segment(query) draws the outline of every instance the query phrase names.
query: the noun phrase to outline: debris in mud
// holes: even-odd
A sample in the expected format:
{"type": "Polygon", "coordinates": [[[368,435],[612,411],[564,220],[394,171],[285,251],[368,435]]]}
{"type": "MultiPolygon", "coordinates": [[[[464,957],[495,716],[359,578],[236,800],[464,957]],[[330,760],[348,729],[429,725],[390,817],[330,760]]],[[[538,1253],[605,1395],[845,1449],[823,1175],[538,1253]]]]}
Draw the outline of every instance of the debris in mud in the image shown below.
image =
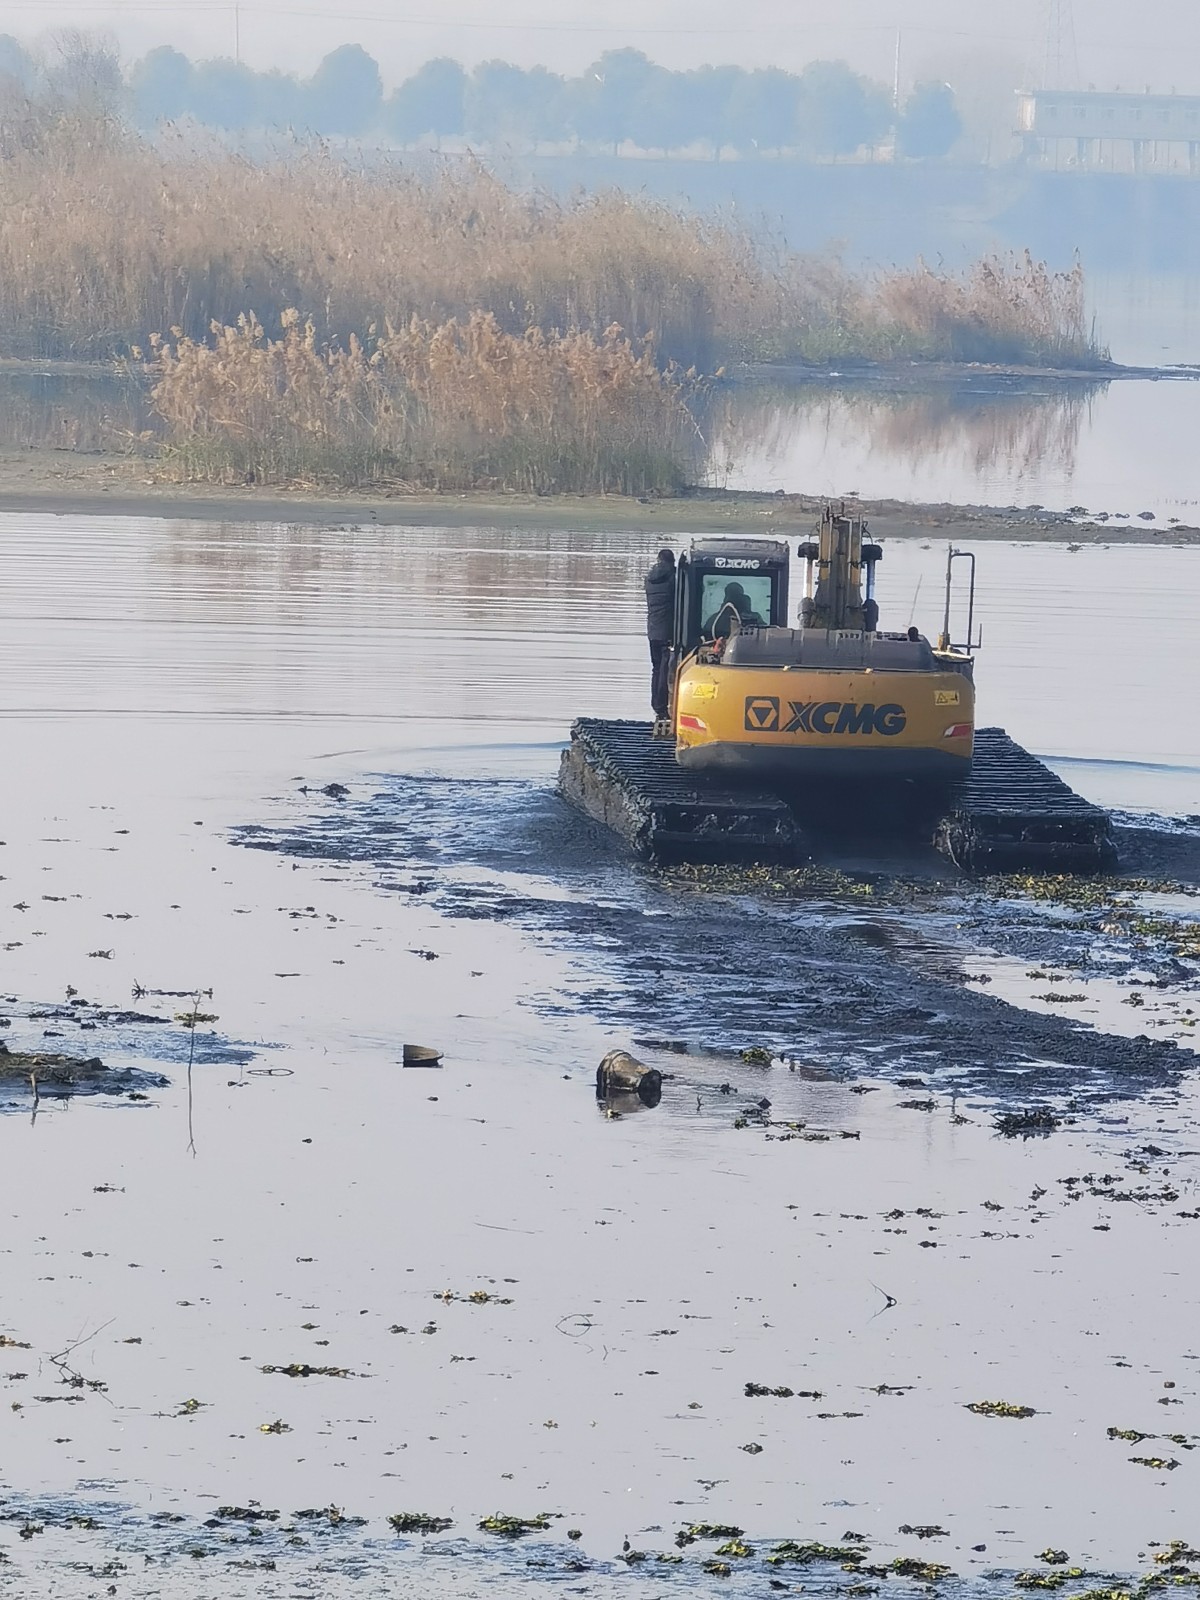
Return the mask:
{"type": "Polygon", "coordinates": [[[1050,1565],[1060,1565],[1066,1563],[1069,1559],[1069,1552],[1055,1549],[1051,1547],[1041,1552],[1039,1556],[1040,1560],[1050,1565]]]}
{"type": "Polygon", "coordinates": [[[214,1517],[219,1519],[249,1522],[266,1521],[277,1521],[280,1515],[279,1510],[267,1510],[252,1501],[249,1506],[223,1505],[218,1507],[214,1517]]]}
{"type": "Polygon", "coordinates": [[[751,1442],[738,1447],[744,1452],[751,1455],[756,1455],[762,1453],[764,1447],[755,1442],[751,1442]]]}
{"type": "Polygon", "coordinates": [[[1181,1464],[1176,1460],[1171,1458],[1153,1457],[1139,1457],[1130,1457],[1131,1464],[1138,1464],[1156,1470],[1173,1471],[1181,1464]]]}
{"type": "MultiPolygon", "coordinates": [[[[1077,1567],[1067,1567],[1058,1565],[1055,1570],[1045,1572],[1025,1571],[1018,1573],[1013,1580],[1015,1586],[1022,1589],[1045,1590],[1056,1590],[1070,1583],[1075,1583],[1086,1576],[1084,1569],[1077,1567]]],[[[1066,1554],[1061,1552],[1062,1560],[1066,1560],[1066,1554]]],[[[1050,1552],[1057,1558],[1060,1552],[1050,1552]]]]}
{"type": "Polygon", "coordinates": [[[281,1419],[277,1419],[269,1423],[260,1424],[259,1431],[264,1434],[271,1434],[278,1435],[290,1432],[292,1431],[291,1427],[281,1419]]]}
{"type": "MultiPolygon", "coordinates": [[[[502,1305],[510,1305],[514,1303],[511,1298],[498,1295],[483,1289],[478,1289],[465,1296],[449,1289],[435,1293],[435,1297],[447,1304],[454,1303],[461,1303],[479,1305],[491,1304],[502,1305]]],[[[437,1328],[432,1324],[421,1331],[425,1333],[435,1332],[437,1328]]]]}
{"type": "Polygon", "coordinates": [[[494,1514],[483,1519],[477,1525],[480,1531],[506,1538],[515,1539],[536,1531],[547,1531],[550,1526],[550,1513],[541,1513],[532,1517],[526,1518],[498,1514],[494,1514]]]}
{"type": "Polygon", "coordinates": [[[98,1057],[85,1058],[54,1052],[14,1052],[0,1040],[0,1089],[28,1088],[35,1098],[43,1096],[64,1097],[74,1094],[121,1094],[140,1087],[163,1088],[169,1082],[163,1075],[133,1068],[110,1068],[98,1057]]]}
{"type": "Polygon", "coordinates": [[[1040,1107],[1002,1114],[995,1119],[993,1126],[1003,1137],[1026,1137],[1048,1134],[1063,1126],[1063,1120],[1048,1108],[1040,1107]]]}
{"type": "Polygon", "coordinates": [[[662,1097],[662,1074],[621,1049],[613,1049],[604,1056],[596,1071],[596,1095],[599,1100],[608,1100],[612,1095],[625,1094],[636,1095],[641,1102],[650,1107],[658,1105],[662,1097]]]}
{"type": "Polygon", "coordinates": [[[295,1362],[285,1366],[281,1365],[264,1365],[259,1370],[265,1374],[280,1374],[295,1378],[305,1378],[313,1376],[344,1378],[353,1376],[350,1370],[334,1366],[317,1366],[295,1362]]]}
{"type": "Polygon", "coordinates": [[[746,1397],[765,1397],[769,1396],[783,1398],[793,1397],[795,1392],[790,1387],[782,1386],[773,1388],[753,1382],[746,1382],[744,1392],[746,1397]]]}
{"type": "Polygon", "coordinates": [[[424,1513],[403,1512],[390,1515],[387,1520],[397,1534],[415,1533],[428,1534],[444,1532],[453,1526],[453,1519],[424,1513]]]}
{"type": "Polygon", "coordinates": [[[974,1413],[980,1415],[995,1417],[1026,1419],[1038,1415],[1034,1408],[1006,1401],[986,1400],[967,1404],[965,1408],[974,1413]]]}
{"type": "Polygon", "coordinates": [[[761,1046],[752,1046],[740,1050],[740,1058],[743,1063],[750,1065],[761,1065],[770,1066],[774,1058],[773,1053],[768,1049],[761,1046]]]}
{"type": "Polygon", "coordinates": [[[938,1525],[911,1525],[905,1524],[898,1527],[898,1533],[905,1536],[913,1536],[919,1539],[940,1538],[949,1537],[948,1531],[938,1525]]]}
{"type": "Polygon", "coordinates": [[[444,1053],[432,1047],[404,1043],[402,1053],[402,1063],[405,1068],[436,1068],[441,1066],[444,1053]]]}

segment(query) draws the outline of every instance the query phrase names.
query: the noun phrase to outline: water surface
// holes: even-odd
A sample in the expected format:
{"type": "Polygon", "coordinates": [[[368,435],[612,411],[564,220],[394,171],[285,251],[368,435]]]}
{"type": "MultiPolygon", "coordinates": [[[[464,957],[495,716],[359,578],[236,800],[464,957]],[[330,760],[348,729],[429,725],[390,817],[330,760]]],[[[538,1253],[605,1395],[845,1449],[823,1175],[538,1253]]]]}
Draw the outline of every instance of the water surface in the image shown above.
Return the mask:
{"type": "MultiPolygon", "coordinates": [[[[616,971],[602,950],[506,916],[447,919],[423,885],[444,853],[435,825],[361,860],[232,849],[232,824],[338,828],[339,803],[314,791],[345,781],[354,806],[390,781],[436,820],[424,783],[455,776],[546,787],[572,715],[639,715],[647,686],[639,584],[654,533],[364,529],[0,517],[0,709],[7,778],[0,810],[0,982],[11,1045],[37,1046],[45,1026],[29,1010],[76,992],[123,1003],[134,989],[212,990],[213,1029],[249,1053],[240,1064],[170,1065],[171,1087],[139,1105],[76,1103],[0,1118],[0,1199],[7,1219],[0,1332],[31,1347],[2,1349],[2,1498],[14,1519],[52,1497],[188,1517],[162,1568],[162,1593],[392,1593],[388,1513],[416,1509],[454,1516],[462,1536],[487,1512],[560,1512],[587,1558],[611,1563],[623,1542],[670,1552],[679,1520],[734,1520],[758,1537],[869,1537],[880,1558],[914,1552],[900,1526],[940,1522],[946,1535],[917,1550],[967,1575],[1028,1564],[1053,1543],[1089,1567],[1130,1566],[1149,1537],[1193,1536],[1195,1458],[1169,1473],[1138,1466],[1107,1426],[1200,1434],[1191,1249],[1196,1176],[1186,1100],[1169,1084],[1112,1107],[1108,1145],[1081,1131],[1020,1145],[994,1139],[987,1110],[939,1094],[934,1111],[903,1107],[906,1091],[851,1083],[798,1036],[796,1060],[752,1069],[730,1051],[644,1049],[677,1077],[659,1110],[606,1121],[591,1096],[595,1064],[614,1039],[616,971]],[[196,1528],[207,1509],[255,1499],[284,1513],[333,1503],[372,1520],[347,1568],[309,1544],[272,1578],[227,1567],[246,1552],[196,1528]],[[1183,1198],[1122,1204],[1060,1183],[1105,1165],[1133,1186],[1129,1163],[1152,1134],[1183,1198]],[[761,1100],[823,1140],[772,1138],[737,1115],[761,1100]],[[441,1072],[407,1072],[397,1064],[404,1039],[446,1050],[441,1072]],[[1027,1423],[978,1418],[964,1407],[990,1397],[1032,1405],[1027,1423]],[[822,1400],[746,1397],[747,1382],[821,1392],[822,1400]],[[261,1369],[300,1361],[353,1374],[296,1379],[261,1369]],[[186,1548],[212,1538],[207,1592],[186,1548]],[[79,1389],[50,1358],[68,1350],[79,1389]]],[[[1194,580],[1195,551],[990,546],[984,555],[982,711],[1061,763],[1084,792],[1126,806],[1194,810],[1198,729],[1178,714],[1178,684],[1196,675],[1195,630],[1163,624],[1194,580]]],[[[658,985],[691,1010],[699,1039],[721,1028],[696,977],[655,975],[656,923],[673,905],[613,854],[595,896],[620,905],[652,1033],[658,985]]],[[[94,1593],[91,1576],[0,1517],[1,1582],[13,1595],[94,1593]]],[[[888,546],[884,617],[936,627],[942,548],[888,546]]],[[[523,1592],[526,1553],[502,1563],[439,1565],[434,1592],[523,1592]]],[[[738,971],[725,973],[770,1018],[772,988],[815,981],[799,963],[738,971]]],[[[534,861],[512,868],[504,892],[534,898],[564,892],[534,861]]],[[[109,1554],[140,1547],[112,1522],[109,1554]]],[[[504,824],[499,806],[476,817],[482,836],[504,824]]],[[[707,1584],[691,1556],[679,1592],[707,1584]]],[[[749,911],[711,902],[728,930],[749,911]]],[[[570,1580],[598,1594],[604,1571],[570,1580]]]]}

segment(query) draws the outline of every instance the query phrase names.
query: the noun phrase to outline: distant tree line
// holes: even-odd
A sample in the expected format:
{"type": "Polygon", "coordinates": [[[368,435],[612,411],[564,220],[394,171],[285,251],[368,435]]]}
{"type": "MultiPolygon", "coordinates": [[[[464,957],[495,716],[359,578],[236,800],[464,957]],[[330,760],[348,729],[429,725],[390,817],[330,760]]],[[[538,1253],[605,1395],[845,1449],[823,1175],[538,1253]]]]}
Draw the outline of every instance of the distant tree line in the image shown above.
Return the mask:
{"type": "Polygon", "coordinates": [[[813,159],[835,158],[878,146],[893,133],[899,154],[918,160],[948,155],[963,129],[951,87],[934,81],[917,85],[897,112],[888,88],[838,62],[813,62],[797,74],[774,68],[750,70],[728,65],[673,72],[632,48],[608,51],[576,78],[493,60],[468,71],[448,57],[429,61],[388,95],[377,62],[359,45],[345,45],[326,56],[308,80],[219,58],[195,62],[168,45],[151,51],[123,77],[114,53],[72,35],[76,45],[49,67],[8,36],[0,36],[0,101],[8,90],[32,96],[61,93],[64,72],[81,94],[100,95],[146,130],[185,119],[232,134],[279,127],[324,136],[388,141],[403,145],[452,139],[487,147],[568,144],[667,152],[700,146],[719,156],[726,150],[745,157],[791,150],[813,159]]]}

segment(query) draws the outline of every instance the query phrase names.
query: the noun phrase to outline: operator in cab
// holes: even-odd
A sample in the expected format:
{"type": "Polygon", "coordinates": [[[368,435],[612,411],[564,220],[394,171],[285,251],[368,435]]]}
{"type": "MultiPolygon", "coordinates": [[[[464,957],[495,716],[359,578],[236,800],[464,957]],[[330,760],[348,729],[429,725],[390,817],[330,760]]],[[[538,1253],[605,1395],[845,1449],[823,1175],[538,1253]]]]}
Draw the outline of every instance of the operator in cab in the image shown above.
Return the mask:
{"type": "Polygon", "coordinates": [[[647,613],[647,633],[651,663],[651,701],[655,719],[661,720],[667,717],[669,708],[668,669],[674,617],[675,577],[676,573],[674,552],[668,548],[660,550],[655,562],[644,578],[647,613]]]}
{"type": "Polygon", "coordinates": [[[755,611],[742,585],[734,580],[726,586],[721,606],[704,626],[704,633],[714,639],[728,637],[734,628],[735,619],[739,628],[745,626],[765,626],[762,617],[755,611]]]}

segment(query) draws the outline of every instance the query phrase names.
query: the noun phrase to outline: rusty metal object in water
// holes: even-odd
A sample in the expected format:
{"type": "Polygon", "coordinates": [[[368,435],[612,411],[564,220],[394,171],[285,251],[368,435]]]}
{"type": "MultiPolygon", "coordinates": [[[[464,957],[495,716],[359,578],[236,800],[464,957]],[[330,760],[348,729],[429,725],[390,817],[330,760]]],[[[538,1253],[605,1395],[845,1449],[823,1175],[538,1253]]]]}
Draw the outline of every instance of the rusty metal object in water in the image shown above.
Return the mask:
{"type": "Polygon", "coordinates": [[[652,1107],[660,1103],[662,1092],[662,1074],[621,1049],[613,1049],[606,1054],[597,1068],[596,1079],[596,1094],[598,1099],[606,1100],[615,1095],[635,1095],[643,1104],[652,1107]]]}

